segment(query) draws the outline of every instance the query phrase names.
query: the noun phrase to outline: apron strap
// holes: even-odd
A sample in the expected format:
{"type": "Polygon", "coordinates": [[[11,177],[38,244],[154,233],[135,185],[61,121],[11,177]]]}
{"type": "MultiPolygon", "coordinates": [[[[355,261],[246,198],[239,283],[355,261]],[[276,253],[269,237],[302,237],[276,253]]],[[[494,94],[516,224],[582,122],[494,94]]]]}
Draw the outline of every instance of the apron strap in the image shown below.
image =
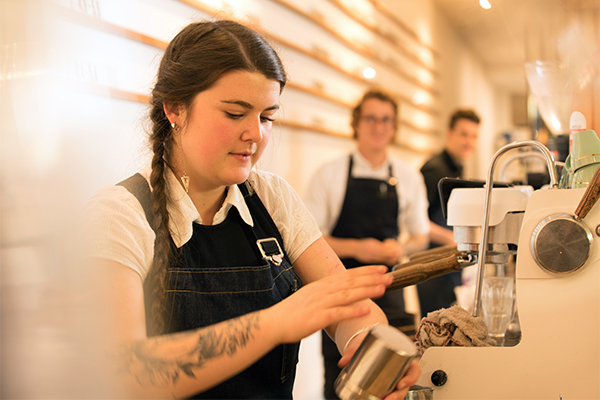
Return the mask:
{"type": "Polygon", "coordinates": [[[154,231],[155,231],[154,221],[152,209],[151,189],[147,181],[140,173],[136,173],[128,178],[116,184],[125,187],[128,191],[136,197],[140,203],[144,211],[147,220],[154,231]]]}
{"type": "MultiPolygon", "coordinates": [[[[272,226],[275,237],[266,234],[261,225],[255,222],[253,227],[251,227],[252,232],[256,239],[256,244],[264,259],[271,261],[278,265],[285,259],[291,265],[288,255],[283,249],[283,240],[277,227],[272,219],[268,217],[268,223],[272,226]]],[[[259,197],[254,190],[249,181],[237,185],[242,193],[245,201],[248,206],[253,205],[264,215],[270,216],[259,197]]],[[[258,217],[253,214],[253,219],[258,217]]]]}

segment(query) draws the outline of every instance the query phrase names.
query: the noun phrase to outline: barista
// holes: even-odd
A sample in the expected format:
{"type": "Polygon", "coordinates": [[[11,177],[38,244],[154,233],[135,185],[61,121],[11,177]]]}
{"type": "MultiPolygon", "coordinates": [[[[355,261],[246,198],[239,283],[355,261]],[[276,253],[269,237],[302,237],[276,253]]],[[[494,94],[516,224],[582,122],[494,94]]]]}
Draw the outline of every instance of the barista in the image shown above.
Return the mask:
{"type": "MultiPolygon", "coordinates": [[[[399,262],[402,257],[427,248],[429,227],[426,210],[425,186],[419,173],[403,162],[390,156],[388,149],[395,137],[397,126],[397,102],[385,92],[373,90],[366,93],[352,112],[352,126],[357,144],[357,149],[349,155],[345,155],[320,167],[310,182],[305,200],[307,207],[316,219],[325,239],[348,268],[369,264],[384,264],[390,267],[399,262]],[[406,227],[408,239],[403,244],[398,240],[401,226],[406,227]]],[[[414,317],[405,312],[402,290],[389,293],[375,301],[384,310],[391,326],[414,325],[414,317]]],[[[340,371],[337,365],[340,355],[331,339],[323,332],[323,351],[325,366],[325,399],[336,399],[333,384],[340,371]]]]}

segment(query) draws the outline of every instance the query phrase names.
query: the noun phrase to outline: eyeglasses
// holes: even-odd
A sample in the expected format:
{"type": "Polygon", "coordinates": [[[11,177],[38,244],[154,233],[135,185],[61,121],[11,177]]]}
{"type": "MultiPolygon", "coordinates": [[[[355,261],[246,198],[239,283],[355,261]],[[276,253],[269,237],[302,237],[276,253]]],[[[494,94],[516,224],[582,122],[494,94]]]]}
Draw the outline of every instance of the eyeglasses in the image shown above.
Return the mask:
{"type": "Polygon", "coordinates": [[[380,118],[377,117],[372,115],[365,115],[367,116],[362,116],[360,119],[370,126],[374,126],[381,122],[385,127],[393,127],[395,123],[395,122],[394,118],[387,116],[380,118]]]}

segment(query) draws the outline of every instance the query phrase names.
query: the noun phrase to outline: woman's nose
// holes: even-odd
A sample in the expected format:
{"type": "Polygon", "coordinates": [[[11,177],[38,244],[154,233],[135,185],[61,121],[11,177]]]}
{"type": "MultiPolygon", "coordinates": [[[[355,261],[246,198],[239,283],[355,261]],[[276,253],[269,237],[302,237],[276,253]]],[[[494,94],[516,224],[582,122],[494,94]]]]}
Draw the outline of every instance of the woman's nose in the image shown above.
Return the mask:
{"type": "Polygon", "coordinates": [[[262,128],[260,118],[256,121],[250,121],[245,130],[242,136],[243,140],[255,142],[260,142],[263,138],[262,128]]]}

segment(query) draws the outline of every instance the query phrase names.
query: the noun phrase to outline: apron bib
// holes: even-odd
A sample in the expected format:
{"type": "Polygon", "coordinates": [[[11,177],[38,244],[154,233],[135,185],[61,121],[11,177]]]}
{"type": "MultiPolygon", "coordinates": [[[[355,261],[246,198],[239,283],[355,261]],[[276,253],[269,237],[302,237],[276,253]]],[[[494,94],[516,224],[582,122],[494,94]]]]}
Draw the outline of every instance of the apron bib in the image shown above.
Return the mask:
{"type": "MultiPolygon", "coordinates": [[[[243,221],[235,207],[231,207],[225,220],[217,225],[206,226],[194,223],[192,238],[180,249],[178,262],[169,268],[167,274],[168,284],[167,288],[166,333],[170,333],[199,328],[217,323],[272,306],[290,295],[302,285],[301,280],[292,267],[283,249],[283,241],[275,224],[259,198],[245,183],[239,185],[254,222],[254,227],[250,227],[243,221]],[[274,253],[279,253],[280,257],[269,257],[274,253]]],[[[299,348],[299,343],[278,346],[244,371],[211,389],[192,397],[210,399],[224,398],[231,399],[291,399],[299,348]]],[[[153,317],[147,313],[151,307],[146,307],[148,321],[153,317]]],[[[147,192],[139,197],[149,197],[149,186],[147,192]]],[[[149,292],[145,280],[144,294],[149,292]]],[[[137,174],[147,184],[144,178],[137,174]]],[[[201,380],[201,370],[198,375],[201,380]]]]}
{"type": "MultiPolygon", "coordinates": [[[[389,175],[386,181],[378,179],[366,178],[356,178],[352,176],[353,158],[351,154],[349,162],[347,186],[342,208],[336,225],[331,233],[331,237],[346,238],[354,238],[358,239],[370,237],[382,240],[391,238],[396,240],[399,235],[398,221],[399,211],[399,200],[396,185],[397,181],[394,176],[391,164],[389,166],[389,175]]],[[[405,314],[402,290],[387,293],[381,298],[373,300],[384,310],[390,322],[405,314]]],[[[347,269],[365,265],[354,258],[346,258],[341,260],[347,269]]]]}

